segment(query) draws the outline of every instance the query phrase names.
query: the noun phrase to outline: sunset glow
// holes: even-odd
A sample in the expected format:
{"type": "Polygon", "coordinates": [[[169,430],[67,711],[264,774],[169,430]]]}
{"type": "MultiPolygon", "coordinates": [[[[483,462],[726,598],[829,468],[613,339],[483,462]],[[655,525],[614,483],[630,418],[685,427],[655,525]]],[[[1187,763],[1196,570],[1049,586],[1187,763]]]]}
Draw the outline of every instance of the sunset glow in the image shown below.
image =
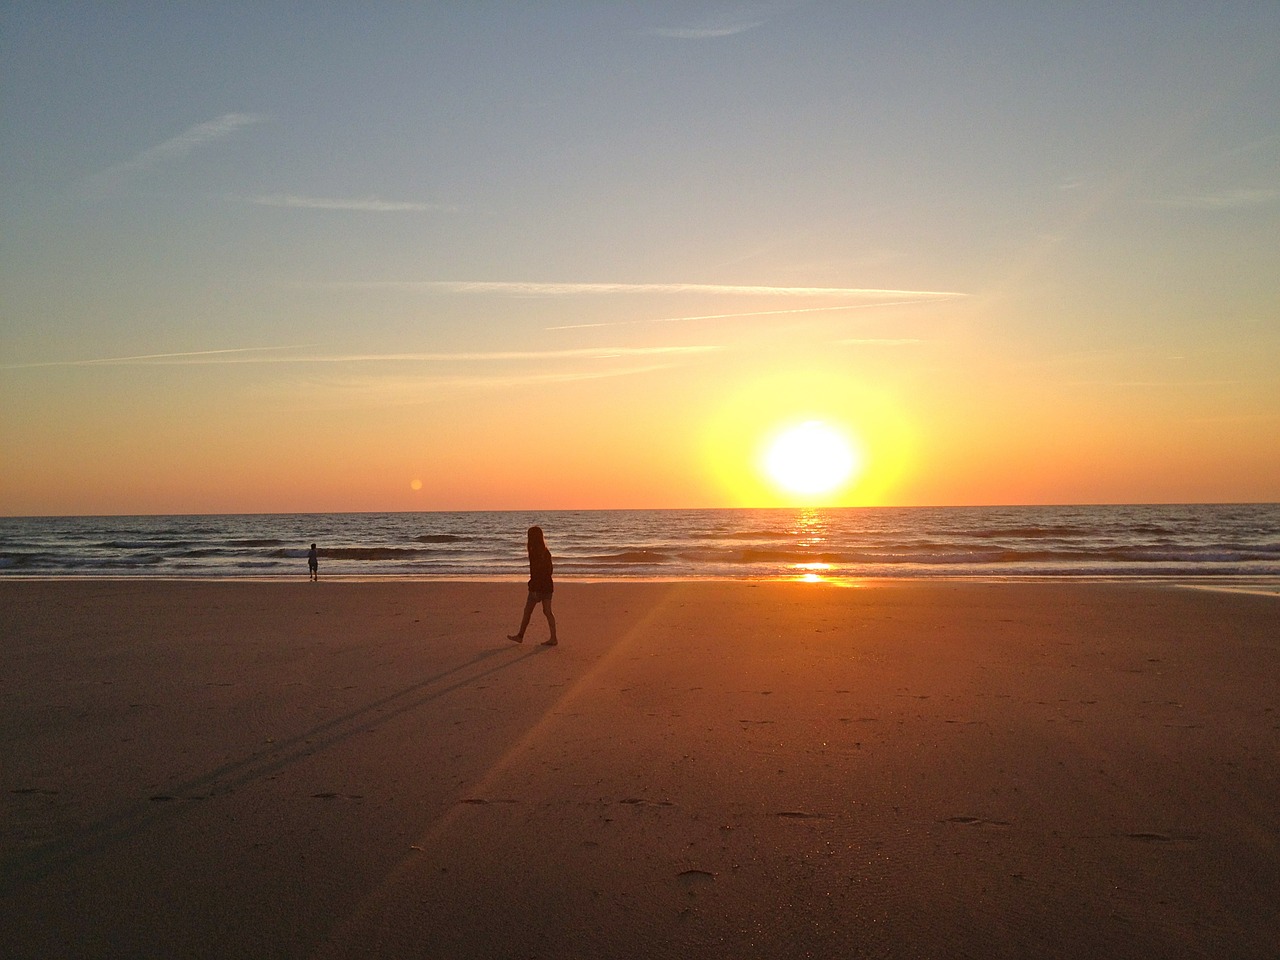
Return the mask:
{"type": "Polygon", "coordinates": [[[5,136],[0,137],[0,452],[0,513],[12,515],[1280,501],[1280,189],[1280,4],[1182,5],[1157,18],[1138,6],[1057,5],[1024,12],[945,4],[710,4],[509,4],[498,18],[478,4],[337,5],[317,19],[282,6],[163,5],[147,17],[120,17],[109,5],[0,7],[5,136]]]}

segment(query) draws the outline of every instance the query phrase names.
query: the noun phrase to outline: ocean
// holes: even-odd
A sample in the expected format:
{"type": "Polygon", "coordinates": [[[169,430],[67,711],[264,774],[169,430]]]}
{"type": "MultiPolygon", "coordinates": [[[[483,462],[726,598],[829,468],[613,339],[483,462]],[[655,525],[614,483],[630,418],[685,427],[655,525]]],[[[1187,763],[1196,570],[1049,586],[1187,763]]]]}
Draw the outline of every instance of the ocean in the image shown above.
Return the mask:
{"type": "Polygon", "coordinates": [[[793,579],[848,581],[869,578],[1050,578],[1207,580],[1280,584],[1280,504],[1233,505],[547,511],[0,518],[0,578],[305,579],[309,544],[318,543],[322,578],[519,580],[526,576],[525,530],[540,524],[555,558],[557,579],[793,579]]]}

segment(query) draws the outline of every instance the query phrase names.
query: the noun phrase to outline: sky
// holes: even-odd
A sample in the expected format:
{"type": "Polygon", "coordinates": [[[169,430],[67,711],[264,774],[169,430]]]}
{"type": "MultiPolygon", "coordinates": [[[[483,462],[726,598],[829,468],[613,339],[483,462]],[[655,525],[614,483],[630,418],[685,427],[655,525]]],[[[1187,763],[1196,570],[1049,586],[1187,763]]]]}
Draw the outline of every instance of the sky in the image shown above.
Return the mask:
{"type": "Polygon", "coordinates": [[[819,501],[778,487],[761,466],[780,430],[816,421],[845,438],[858,466],[821,504],[890,505],[1280,501],[1280,3],[628,2],[201,4],[13,2],[0,16],[0,515],[776,506],[819,501]]]}

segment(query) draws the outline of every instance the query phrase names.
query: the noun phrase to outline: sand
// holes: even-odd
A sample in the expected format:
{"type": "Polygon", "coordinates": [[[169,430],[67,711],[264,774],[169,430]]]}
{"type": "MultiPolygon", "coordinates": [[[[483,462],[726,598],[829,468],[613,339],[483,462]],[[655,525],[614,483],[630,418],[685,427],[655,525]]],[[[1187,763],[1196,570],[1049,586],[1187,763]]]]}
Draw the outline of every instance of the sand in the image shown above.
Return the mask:
{"type": "Polygon", "coordinates": [[[1280,949],[1280,599],[1126,584],[883,583],[854,587],[793,583],[558,584],[559,648],[547,648],[540,611],[523,646],[508,642],[524,601],[522,584],[298,583],[0,582],[0,957],[1134,957],[1278,957],[1280,949]]]}

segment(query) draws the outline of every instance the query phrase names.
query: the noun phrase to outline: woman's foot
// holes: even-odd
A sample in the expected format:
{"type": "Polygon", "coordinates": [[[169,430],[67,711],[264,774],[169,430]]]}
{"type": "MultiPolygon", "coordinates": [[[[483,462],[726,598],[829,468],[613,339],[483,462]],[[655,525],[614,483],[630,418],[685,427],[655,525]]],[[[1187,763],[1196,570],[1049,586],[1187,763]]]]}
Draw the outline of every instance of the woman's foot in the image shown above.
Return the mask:
{"type": "Polygon", "coordinates": [[[518,643],[522,643],[524,638],[520,633],[516,635],[508,635],[508,640],[518,643]]]}
{"type": "Polygon", "coordinates": [[[542,645],[549,646],[554,646],[558,644],[558,640],[555,637],[543,642],[542,645]]]}

